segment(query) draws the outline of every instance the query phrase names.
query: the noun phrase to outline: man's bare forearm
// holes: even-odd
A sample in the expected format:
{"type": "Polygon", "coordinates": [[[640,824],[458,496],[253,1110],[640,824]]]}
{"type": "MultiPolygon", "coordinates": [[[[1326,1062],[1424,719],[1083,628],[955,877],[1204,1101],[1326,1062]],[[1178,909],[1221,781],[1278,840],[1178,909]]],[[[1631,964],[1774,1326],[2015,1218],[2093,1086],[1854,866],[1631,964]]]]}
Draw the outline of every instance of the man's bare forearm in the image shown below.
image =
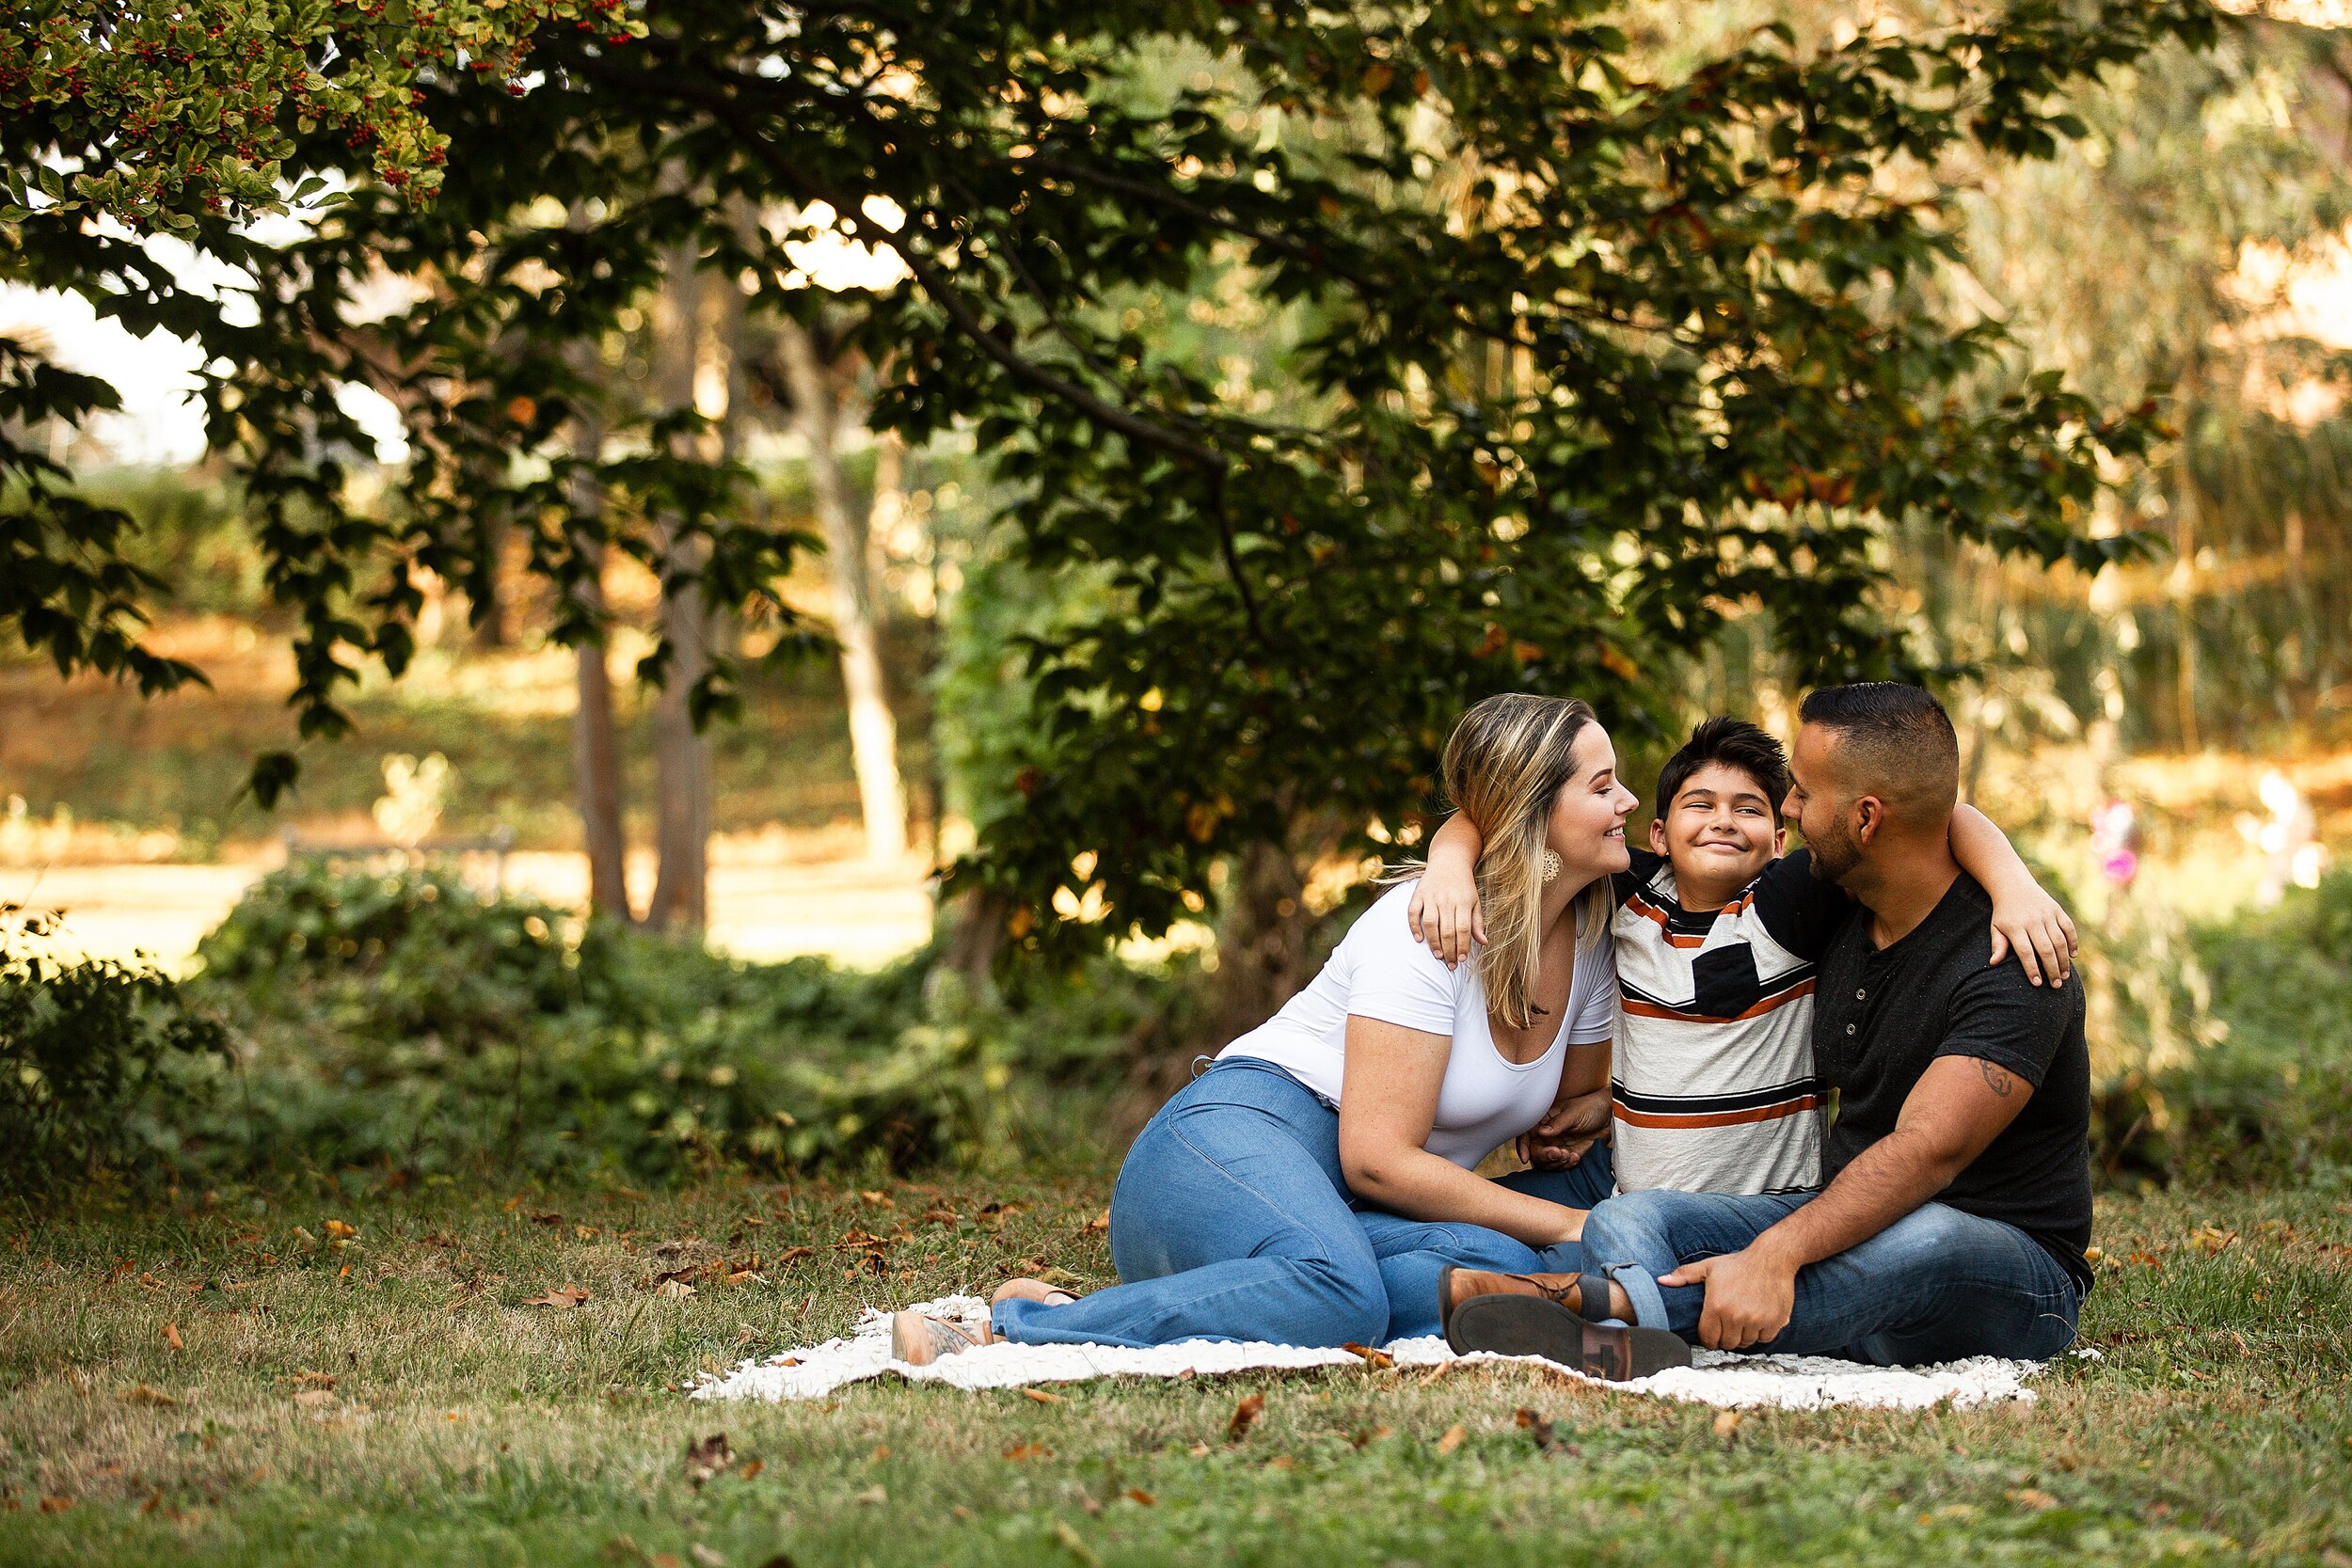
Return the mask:
{"type": "Polygon", "coordinates": [[[1828,1259],[1872,1237],[1941,1193],[1959,1171],[1950,1155],[1923,1132],[1900,1126],[1856,1156],[1820,1196],[1763,1232],[1749,1247],[1793,1268],[1828,1259]]]}

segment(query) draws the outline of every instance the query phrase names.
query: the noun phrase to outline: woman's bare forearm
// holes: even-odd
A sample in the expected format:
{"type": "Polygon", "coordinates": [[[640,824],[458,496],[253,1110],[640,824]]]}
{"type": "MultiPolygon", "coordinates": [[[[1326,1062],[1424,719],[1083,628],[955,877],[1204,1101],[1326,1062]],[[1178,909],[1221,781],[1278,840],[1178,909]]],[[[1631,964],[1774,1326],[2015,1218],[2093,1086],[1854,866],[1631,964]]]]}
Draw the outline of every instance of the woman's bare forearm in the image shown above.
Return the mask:
{"type": "Polygon", "coordinates": [[[1480,1225],[1538,1248],[1580,1238],[1584,1212],[1521,1193],[1478,1175],[1424,1149],[1404,1150],[1372,1166],[1348,1171],[1349,1185],[1356,1195],[1405,1218],[1480,1225]]]}

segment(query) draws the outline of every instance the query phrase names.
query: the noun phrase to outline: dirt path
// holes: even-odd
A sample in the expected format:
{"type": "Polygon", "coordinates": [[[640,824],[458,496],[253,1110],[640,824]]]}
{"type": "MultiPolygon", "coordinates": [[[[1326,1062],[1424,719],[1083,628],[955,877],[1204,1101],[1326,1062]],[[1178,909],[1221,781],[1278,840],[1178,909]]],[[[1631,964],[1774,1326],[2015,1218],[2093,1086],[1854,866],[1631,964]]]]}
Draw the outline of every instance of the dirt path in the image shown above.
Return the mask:
{"type": "MultiPolygon", "coordinates": [[[[919,858],[882,866],[862,861],[716,863],[711,870],[711,942],[742,958],[764,961],[814,953],[857,967],[874,967],[920,944],[930,933],[931,907],[919,858]]],[[[151,955],[168,971],[184,971],[200,939],[270,865],[255,863],[0,867],[0,902],[65,911],[64,924],[49,949],[60,957],[151,955]]],[[[576,908],[585,904],[586,861],[579,855],[530,852],[508,856],[505,881],[509,889],[576,908]]],[[[649,861],[630,865],[632,892],[641,904],[651,890],[654,868],[649,861]]]]}

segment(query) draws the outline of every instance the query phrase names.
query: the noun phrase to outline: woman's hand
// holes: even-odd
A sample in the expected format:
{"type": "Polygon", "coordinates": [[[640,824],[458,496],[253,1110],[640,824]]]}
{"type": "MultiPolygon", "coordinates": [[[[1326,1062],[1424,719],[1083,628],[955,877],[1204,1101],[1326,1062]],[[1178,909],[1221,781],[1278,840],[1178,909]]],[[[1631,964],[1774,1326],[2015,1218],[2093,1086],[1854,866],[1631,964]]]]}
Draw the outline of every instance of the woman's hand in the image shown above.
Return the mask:
{"type": "Polygon", "coordinates": [[[2079,942],[2076,927],[2062,907],[2039,886],[2030,882],[1995,897],[1991,921],[1993,934],[1990,962],[1997,966],[2012,950],[2033,985],[2042,986],[2046,972],[2052,987],[2061,986],[2069,976],[2079,942]]]}
{"type": "Polygon", "coordinates": [[[1566,1099],[1555,1105],[1536,1126],[1517,1139],[1516,1151],[1522,1162],[1540,1170],[1572,1169],[1611,1127],[1613,1113],[1611,1093],[1605,1088],[1566,1099]]]}
{"type": "Polygon", "coordinates": [[[1427,943],[1433,954],[1452,968],[1468,956],[1473,940],[1483,943],[1486,939],[1477,895],[1474,874],[1433,854],[1426,870],[1417,881],[1407,911],[1409,927],[1416,938],[1427,943]]]}

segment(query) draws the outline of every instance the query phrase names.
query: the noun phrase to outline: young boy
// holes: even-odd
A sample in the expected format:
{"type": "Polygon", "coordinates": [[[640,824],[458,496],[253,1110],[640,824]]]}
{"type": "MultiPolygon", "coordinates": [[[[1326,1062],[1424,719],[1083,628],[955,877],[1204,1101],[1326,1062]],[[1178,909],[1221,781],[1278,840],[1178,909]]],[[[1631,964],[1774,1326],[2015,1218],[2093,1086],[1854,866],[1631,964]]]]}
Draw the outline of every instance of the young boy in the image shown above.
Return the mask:
{"type": "MultiPolygon", "coordinates": [[[[1612,1164],[1618,1192],[1659,1188],[1743,1194],[1804,1191],[1820,1186],[1826,1099],[1815,1075],[1811,1037],[1815,961],[1851,907],[1847,894],[1813,875],[1807,849],[1785,856],[1780,809],[1790,785],[1782,746],[1757,726],[1729,717],[1707,719],[1661,772],[1647,851],[1634,847],[1630,870],[1616,875],[1613,941],[1621,995],[1609,1105],[1564,1106],[1522,1148],[1548,1164],[1568,1161],[1559,1143],[1613,1124],[1612,1164]]],[[[2055,982],[2071,969],[2072,930],[1996,827],[1965,804],[1953,816],[1952,853],[1993,896],[1995,962],[2010,945],[2038,985],[2045,965],[2055,982]]],[[[1458,813],[1437,832],[1409,914],[1415,932],[1450,964],[1460,961],[1479,929],[1474,870],[1482,841],[1475,826],[1458,813]]]]}

